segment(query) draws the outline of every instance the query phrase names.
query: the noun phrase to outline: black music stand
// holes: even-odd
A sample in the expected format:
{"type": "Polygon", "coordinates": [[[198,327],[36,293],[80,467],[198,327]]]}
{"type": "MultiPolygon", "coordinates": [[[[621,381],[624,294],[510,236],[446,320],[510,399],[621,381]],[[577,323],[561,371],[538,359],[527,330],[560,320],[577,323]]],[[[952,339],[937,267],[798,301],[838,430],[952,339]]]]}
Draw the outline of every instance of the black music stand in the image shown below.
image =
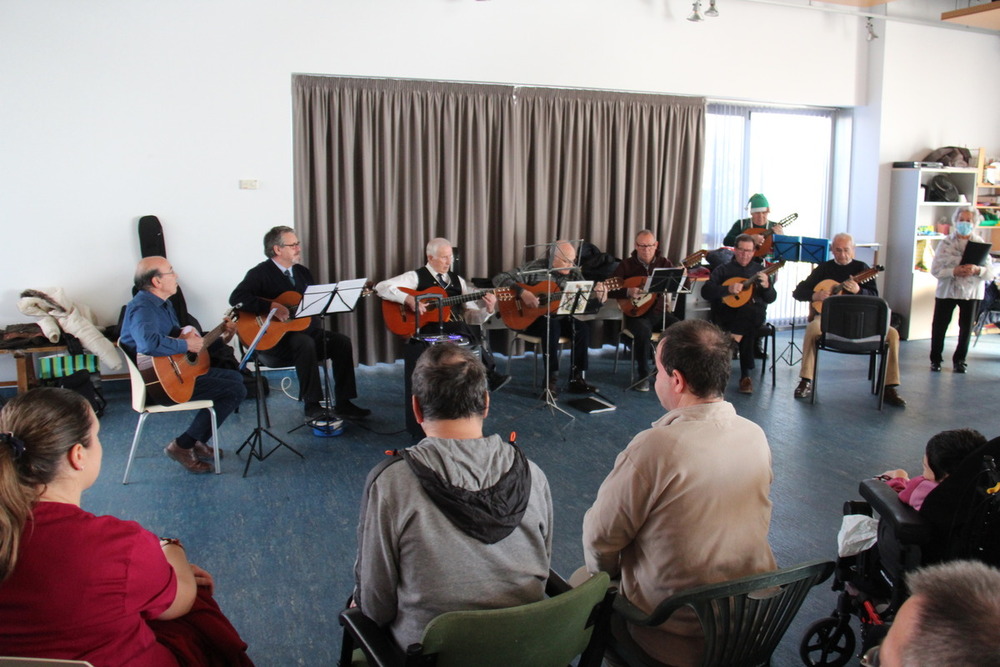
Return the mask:
{"type": "MultiPolygon", "coordinates": [[[[672,267],[654,268],[642,290],[649,294],[654,294],[656,299],[664,299],[668,296],[673,296],[691,293],[691,288],[689,284],[686,267],[672,267]]],[[[655,362],[651,371],[622,390],[628,391],[653,377],[657,373],[655,362]]],[[[661,333],[666,325],[667,304],[664,302],[661,317],[661,333]]]]}
{"type": "MultiPolygon", "coordinates": [[[[802,262],[802,236],[773,235],[773,259],[777,261],[784,260],[790,262],[802,262]]],[[[796,324],[794,314],[789,322],[791,329],[790,340],[782,352],[774,359],[770,360],[773,370],[778,360],[782,360],[789,366],[793,366],[801,362],[803,351],[795,341],[796,324]]]]}
{"type": "Polygon", "coordinates": [[[263,461],[281,447],[285,447],[300,457],[305,459],[301,453],[271,431],[271,427],[261,371],[257,353],[257,345],[269,327],[277,309],[272,309],[245,354],[239,365],[239,370],[244,369],[252,354],[255,364],[254,373],[257,390],[256,403],[256,415],[257,425],[253,431],[237,450],[237,456],[245,447],[249,446],[250,450],[245,464],[243,478],[247,475],[250,463],[254,458],[263,461]],[[272,449],[265,453],[263,443],[265,434],[277,442],[272,449]]]}

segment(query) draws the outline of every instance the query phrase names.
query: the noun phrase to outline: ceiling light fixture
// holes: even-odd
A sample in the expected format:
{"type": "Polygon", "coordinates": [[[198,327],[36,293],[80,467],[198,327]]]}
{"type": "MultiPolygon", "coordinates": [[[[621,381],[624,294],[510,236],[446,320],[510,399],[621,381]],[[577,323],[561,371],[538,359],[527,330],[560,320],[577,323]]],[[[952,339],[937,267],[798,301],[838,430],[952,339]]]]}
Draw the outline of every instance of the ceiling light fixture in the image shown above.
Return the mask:
{"type": "Polygon", "coordinates": [[[692,7],[692,13],[687,19],[688,21],[695,22],[700,22],[704,20],[700,12],[700,7],[701,5],[700,0],[694,0],[692,7]]]}
{"type": "Polygon", "coordinates": [[[716,5],[716,0],[710,0],[709,8],[704,14],[704,16],[709,17],[719,17],[719,12],[716,5]]]}

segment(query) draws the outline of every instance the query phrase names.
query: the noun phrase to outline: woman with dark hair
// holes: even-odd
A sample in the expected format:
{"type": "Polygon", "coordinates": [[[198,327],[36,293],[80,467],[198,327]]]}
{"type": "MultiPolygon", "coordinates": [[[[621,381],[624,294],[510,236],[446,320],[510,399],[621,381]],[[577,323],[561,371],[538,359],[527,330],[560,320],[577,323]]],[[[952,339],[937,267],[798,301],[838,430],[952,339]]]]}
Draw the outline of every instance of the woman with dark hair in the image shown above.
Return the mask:
{"type": "Polygon", "coordinates": [[[210,597],[214,581],[208,573],[189,562],[179,540],[157,537],[134,522],[90,514],[80,507],[82,492],[93,484],[101,471],[102,455],[98,420],[83,396],[61,388],[39,388],[14,398],[0,411],[0,628],[0,654],[9,655],[87,660],[94,665],[144,665],[211,664],[220,658],[227,664],[252,664],[245,654],[246,646],[210,597]],[[208,653],[199,645],[209,632],[208,653]]]}

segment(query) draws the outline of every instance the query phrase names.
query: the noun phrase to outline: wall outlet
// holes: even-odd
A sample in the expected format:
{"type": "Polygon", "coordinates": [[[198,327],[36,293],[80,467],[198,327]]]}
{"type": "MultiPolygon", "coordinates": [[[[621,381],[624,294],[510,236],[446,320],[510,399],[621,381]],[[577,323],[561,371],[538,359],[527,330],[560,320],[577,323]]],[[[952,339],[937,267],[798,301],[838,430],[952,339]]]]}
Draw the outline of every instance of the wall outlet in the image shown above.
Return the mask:
{"type": "Polygon", "coordinates": [[[241,179],[239,182],[239,188],[242,190],[257,190],[259,187],[259,181],[256,179],[241,179]]]}

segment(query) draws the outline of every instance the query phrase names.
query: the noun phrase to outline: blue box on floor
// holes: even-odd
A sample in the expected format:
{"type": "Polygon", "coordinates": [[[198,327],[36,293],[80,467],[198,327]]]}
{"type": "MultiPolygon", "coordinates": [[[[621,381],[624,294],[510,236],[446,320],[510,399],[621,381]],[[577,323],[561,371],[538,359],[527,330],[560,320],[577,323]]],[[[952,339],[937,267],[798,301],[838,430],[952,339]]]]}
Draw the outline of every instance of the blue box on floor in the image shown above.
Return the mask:
{"type": "Polygon", "coordinates": [[[773,237],[773,257],[775,261],[783,260],[792,261],[800,261],[801,245],[803,240],[801,236],[792,236],[775,234],[773,237]]]}
{"type": "Polygon", "coordinates": [[[806,262],[819,263],[826,262],[829,258],[830,241],[828,239],[803,237],[801,245],[801,252],[800,261],[806,262]]]}

